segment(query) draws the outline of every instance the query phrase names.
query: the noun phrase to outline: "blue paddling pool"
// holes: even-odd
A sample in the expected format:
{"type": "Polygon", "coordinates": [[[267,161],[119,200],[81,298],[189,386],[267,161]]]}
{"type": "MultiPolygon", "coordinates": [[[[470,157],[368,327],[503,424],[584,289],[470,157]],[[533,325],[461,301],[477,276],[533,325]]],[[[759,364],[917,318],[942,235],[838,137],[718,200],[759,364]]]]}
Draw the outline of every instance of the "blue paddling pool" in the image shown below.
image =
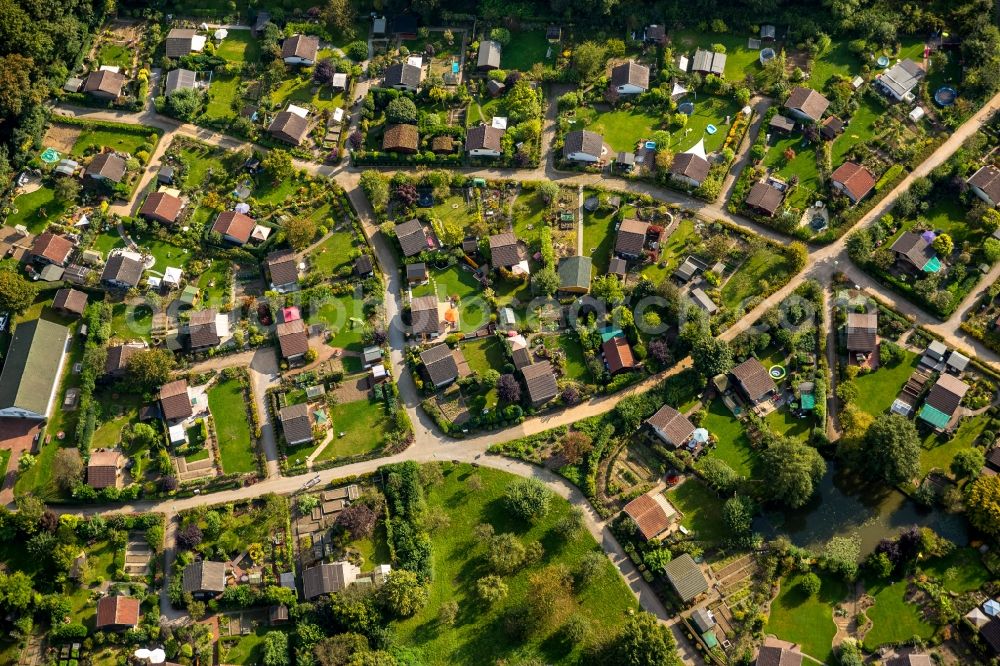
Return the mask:
{"type": "Polygon", "coordinates": [[[708,124],[705,131],[710,135],[714,135],[718,130],[717,127],[712,124],[708,124]]]}
{"type": "Polygon", "coordinates": [[[644,145],[645,148],[649,150],[653,150],[657,147],[655,146],[657,145],[655,141],[646,141],[644,145]]]}
{"type": "Polygon", "coordinates": [[[459,64],[457,61],[453,61],[452,66],[452,73],[454,74],[458,74],[459,72],[459,64]]]}
{"type": "Polygon", "coordinates": [[[877,65],[882,68],[888,67],[889,62],[889,58],[884,55],[877,58],[877,65]]]}

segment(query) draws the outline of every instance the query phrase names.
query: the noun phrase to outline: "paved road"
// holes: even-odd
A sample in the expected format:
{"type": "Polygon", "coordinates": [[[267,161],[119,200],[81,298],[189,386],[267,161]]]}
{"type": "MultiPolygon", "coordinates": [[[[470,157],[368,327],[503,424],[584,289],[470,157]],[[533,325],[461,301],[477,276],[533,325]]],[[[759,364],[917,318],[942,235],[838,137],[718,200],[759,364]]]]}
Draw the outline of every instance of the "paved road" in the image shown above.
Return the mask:
{"type": "MultiPolygon", "coordinates": [[[[454,441],[437,433],[429,417],[418,409],[420,398],[402,359],[407,340],[399,320],[403,287],[390,244],[374,224],[374,215],[359,186],[359,172],[345,163],[330,167],[296,161],[296,166],[315,175],[330,176],[343,187],[359,215],[385,276],[387,286],[386,315],[389,322],[392,371],[399,384],[402,401],[415,426],[414,443],[401,454],[322,471],[316,474],[324,484],[352,475],[369,473],[382,464],[407,460],[419,461],[452,460],[475,463],[538,479],[585,511],[588,531],[599,541],[644,608],[666,621],[666,611],[634,568],[605,524],[576,487],[544,468],[485,453],[492,443],[531,434],[609,411],[623,396],[648,390],[664,375],[649,378],[621,394],[600,397],[556,414],[533,418],[503,432],[454,441]]],[[[542,133],[546,154],[539,167],[527,170],[499,169],[466,169],[469,175],[491,178],[548,179],[570,186],[596,185],[646,194],[667,202],[680,204],[706,219],[723,219],[786,245],[788,237],[725,210],[725,201],[707,203],[655,185],[596,174],[564,173],[555,169],[550,150],[557,116],[554,99],[560,91],[552,90],[542,133]]],[[[205,504],[253,498],[267,492],[294,494],[312,474],[292,477],[279,476],[272,426],[265,423],[263,440],[268,460],[268,478],[252,486],[201,497],[141,503],[125,507],[87,507],[84,512],[151,510],[163,512],[171,519],[181,510],[205,504]]],[[[56,113],[147,125],[163,129],[164,135],[141,182],[148,183],[160,158],[175,136],[189,136],[213,145],[236,149],[248,147],[248,143],[215,132],[159,116],[150,104],[141,114],[128,114],[57,106],[56,113]]],[[[785,300],[804,277],[814,278],[827,285],[835,271],[845,272],[863,288],[873,288],[868,278],[851,266],[843,239],[813,251],[801,275],[761,303],[721,336],[728,340],[747,328],[769,308],[785,300]]],[[[1000,93],[968,121],[856,225],[860,227],[872,223],[890,209],[896,198],[918,177],[925,175],[943,162],[982,125],[1000,100],[1000,93]]],[[[896,302],[896,306],[932,328],[954,346],[969,349],[988,362],[997,365],[997,355],[959,333],[961,313],[942,323],[930,323],[927,315],[908,304],[896,302]]],[[[256,352],[250,362],[259,403],[272,376],[269,365],[259,364],[256,352]]],[[[759,118],[741,147],[736,168],[746,165],[746,151],[760,125],[759,118]]],[[[695,663],[677,625],[671,623],[687,663],[695,663]]],[[[138,195],[114,211],[128,215],[140,204],[138,195]]],[[[676,373],[690,364],[687,358],[666,374],[676,373]]],[[[754,100],[761,117],[768,101],[754,100]]],[[[995,280],[1000,274],[999,266],[988,277],[995,280]]],[[[726,182],[727,193],[731,190],[735,177],[726,182]]],[[[961,306],[963,311],[972,303],[972,296],[961,306]]]]}

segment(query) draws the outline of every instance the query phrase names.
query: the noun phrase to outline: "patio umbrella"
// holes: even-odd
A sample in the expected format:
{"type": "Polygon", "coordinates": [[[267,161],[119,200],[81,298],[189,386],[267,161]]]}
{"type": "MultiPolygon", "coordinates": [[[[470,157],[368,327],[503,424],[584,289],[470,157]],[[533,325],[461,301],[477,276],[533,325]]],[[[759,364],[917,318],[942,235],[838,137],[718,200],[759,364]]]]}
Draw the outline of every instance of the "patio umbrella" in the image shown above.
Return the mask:
{"type": "Polygon", "coordinates": [[[991,599],[983,604],[983,609],[988,616],[992,617],[997,616],[1000,612],[1000,604],[995,600],[991,599]]]}
{"type": "Polygon", "coordinates": [[[214,36],[215,39],[220,41],[225,39],[228,35],[228,31],[224,28],[220,28],[215,31],[214,36]]]}
{"type": "Polygon", "coordinates": [[[134,656],[139,659],[148,659],[150,655],[150,650],[143,648],[139,648],[134,652],[134,656]]]}
{"type": "Polygon", "coordinates": [[[151,664],[161,664],[165,662],[165,650],[158,648],[151,651],[149,655],[149,660],[151,664]]]}
{"type": "Polygon", "coordinates": [[[978,628],[983,626],[989,622],[989,617],[981,610],[977,607],[972,610],[965,616],[972,624],[978,628]]]}
{"type": "Polygon", "coordinates": [[[707,429],[703,428],[699,428],[694,431],[692,437],[694,441],[700,443],[704,443],[708,442],[709,438],[709,433],[707,429]]]}
{"type": "Polygon", "coordinates": [[[242,214],[247,214],[250,210],[250,205],[244,202],[239,203],[234,207],[235,212],[242,214]]]}

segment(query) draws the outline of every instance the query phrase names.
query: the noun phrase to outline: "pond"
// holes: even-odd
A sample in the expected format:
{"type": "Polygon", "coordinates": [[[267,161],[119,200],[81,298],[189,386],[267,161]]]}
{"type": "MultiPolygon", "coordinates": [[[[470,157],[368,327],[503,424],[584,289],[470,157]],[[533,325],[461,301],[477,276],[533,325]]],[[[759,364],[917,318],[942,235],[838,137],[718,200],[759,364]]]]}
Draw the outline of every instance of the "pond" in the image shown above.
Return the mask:
{"type": "Polygon", "coordinates": [[[769,539],[782,535],[786,536],[796,545],[818,551],[834,536],[846,536],[854,532],[861,536],[861,558],[868,556],[882,538],[890,538],[910,526],[928,527],[962,547],[968,543],[968,535],[963,518],[958,515],[924,509],[898,491],[886,488],[878,483],[870,484],[859,481],[853,472],[840,472],[835,463],[828,461],[826,474],[820,482],[817,494],[812,501],[799,509],[769,510],[755,520],[754,529],[769,539]]]}

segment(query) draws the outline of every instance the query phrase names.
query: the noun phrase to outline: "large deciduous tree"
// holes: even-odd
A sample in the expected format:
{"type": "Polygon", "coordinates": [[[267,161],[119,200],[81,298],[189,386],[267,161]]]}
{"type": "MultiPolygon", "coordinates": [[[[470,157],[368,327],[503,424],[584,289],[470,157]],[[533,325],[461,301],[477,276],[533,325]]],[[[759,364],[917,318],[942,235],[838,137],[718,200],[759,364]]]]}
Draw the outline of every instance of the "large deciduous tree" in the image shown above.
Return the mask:
{"type": "Polygon", "coordinates": [[[680,666],[681,662],[677,654],[676,643],[670,629],[659,623],[656,617],[647,612],[640,612],[626,618],[623,623],[621,632],[608,648],[607,663],[624,664],[631,666],[680,666]]]}
{"type": "Polygon", "coordinates": [[[796,439],[785,437],[775,437],[768,445],[762,456],[767,472],[768,483],[773,498],[778,500],[793,508],[801,507],[813,496],[816,485],[826,471],[826,463],[816,449],[796,439]]]}
{"type": "Polygon", "coordinates": [[[914,477],[919,471],[920,445],[919,437],[915,427],[911,421],[897,414],[884,414],[877,417],[867,431],[865,438],[865,466],[883,479],[886,483],[894,485],[914,477]]]}
{"type": "Polygon", "coordinates": [[[505,491],[504,504],[513,515],[529,523],[534,523],[547,515],[551,505],[552,493],[540,482],[534,479],[520,479],[510,483],[505,491]]]}
{"type": "Polygon", "coordinates": [[[0,269],[0,312],[5,311],[10,313],[19,314],[32,305],[37,293],[37,287],[12,270],[0,269]]]}
{"type": "Polygon", "coordinates": [[[168,382],[175,364],[175,360],[172,354],[164,349],[156,348],[135,351],[128,359],[126,363],[130,385],[139,391],[148,391],[156,388],[168,382]]]}

